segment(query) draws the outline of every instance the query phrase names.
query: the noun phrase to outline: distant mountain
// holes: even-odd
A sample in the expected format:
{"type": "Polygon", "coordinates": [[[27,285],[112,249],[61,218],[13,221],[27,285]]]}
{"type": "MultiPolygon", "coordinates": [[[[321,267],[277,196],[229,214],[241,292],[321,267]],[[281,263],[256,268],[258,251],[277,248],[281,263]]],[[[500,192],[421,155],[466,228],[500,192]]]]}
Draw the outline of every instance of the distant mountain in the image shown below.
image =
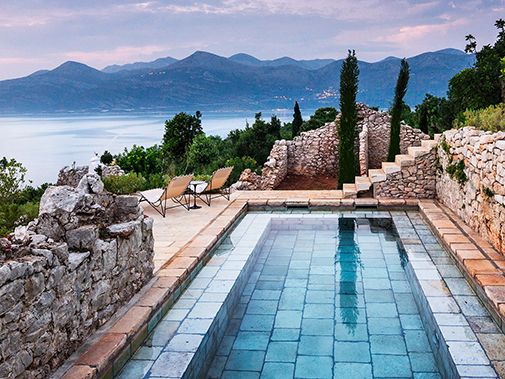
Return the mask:
{"type": "Polygon", "coordinates": [[[168,66],[173,63],[177,62],[177,59],[170,57],[163,57],[165,58],[160,58],[150,62],[137,62],[128,64],[118,65],[116,64],[108,66],[102,69],[103,72],[110,73],[114,73],[125,70],[129,71],[141,69],[151,69],[162,68],[168,66]]]}
{"type": "Polygon", "coordinates": [[[278,66],[291,65],[307,69],[312,70],[318,69],[327,65],[335,61],[336,60],[330,59],[299,60],[288,57],[284,57],[273,60],[260,60],[250,55],[241,53],[229,57],[229,59],[236,62],[253,66],[276,67],[278,66]]]}
{"type": "MultiPolygon", "coordinates": [[[[331,105],[338,106],[338,86],[342,60],[327,60],[297,61],[290,58],[281,58],[270,61],[262,61],[245,54],[238,54],[229,58],[199,51],[182,60],[173,62],[160,68],[138,68],[131,70],[125,69],[115,72],[104,72],[77,62],[66,62],[52,71],[40,71],[23,78],[0,81],[0,113],[47,112],[139,111],[152,110],[166,111],[189,110],[249,110],[291,108],[296,99],[305,109],[331,105]]],[[[461,70],[472,65],[475,57],[453,49],[446,49],[441,51],[424,53],[408,59],[412,71],[406,100],[411,106],[421,102],[426,92],[441,96],[445,95],[449,79],[461,70]]],[[[390,57],[378,62],[371,63],[359,61],[360,77],[358,100],[368,104],[385,108],[390,106],[400,65],[400,58],[390,57]]]]}

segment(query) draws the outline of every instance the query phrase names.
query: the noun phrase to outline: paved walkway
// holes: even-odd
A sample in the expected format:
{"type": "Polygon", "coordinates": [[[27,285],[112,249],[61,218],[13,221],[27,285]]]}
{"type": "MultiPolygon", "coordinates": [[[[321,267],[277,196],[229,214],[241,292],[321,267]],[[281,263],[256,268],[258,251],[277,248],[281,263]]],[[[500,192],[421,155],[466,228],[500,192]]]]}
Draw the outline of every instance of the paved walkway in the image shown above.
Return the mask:
{"type": "MultiPolygon", "coordinates": [[[[202,208],[189,211],[182,207],[179,207],[168,210],[165,219],[162,216],[146,203],[142,203],[145,215],[153,218],[154,222],[153,232],[154,240],[154,254],[155,273],[166,263],[183,247],[190,241],[203,229],[217,217],[231,203],[223,198],[213,199],[210,207],[205,204],[201,201],[197,201],[197,205],[203,206],[202,208]]],[[[234,200],[239,194],[233,194],[230,200],[234,200]]]]}

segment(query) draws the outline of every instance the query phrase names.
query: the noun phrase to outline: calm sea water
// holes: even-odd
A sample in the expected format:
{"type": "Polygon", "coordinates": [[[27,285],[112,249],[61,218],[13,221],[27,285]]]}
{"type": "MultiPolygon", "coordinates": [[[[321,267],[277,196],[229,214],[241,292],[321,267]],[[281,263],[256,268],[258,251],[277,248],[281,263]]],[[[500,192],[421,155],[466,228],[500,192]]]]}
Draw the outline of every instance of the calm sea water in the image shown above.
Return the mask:
{"type": "MultiPolygon", "coordinates": [[[[0,157],[14,158],[18,161],[23,163],[28,170],[28,178],[38,185],[44,182],[56,182],[57,174],[61,168],[74,162],[78,165],[88,164],[95,151],[101,154],[105,150],[115,153],[121,152],[125,147],[136,145],[148,146],[161,142],[164,128],[164,121],[173,115],[149,114],[140,115],[96,115],[29,117],[0,117],[0,157]]],[[[247,121],[251,123],[254,121],[254,112],[242,112],[238,113],[204,113],[202,120],[203,129],[207,134],[225,136],[231,130],[244,127],[247,121]]],[[[284,123],[292,119],[291,111],[276,112],[268,111],[263,113],[265,118],[269,118],[272,113],[276,113],[284,123]]]]}

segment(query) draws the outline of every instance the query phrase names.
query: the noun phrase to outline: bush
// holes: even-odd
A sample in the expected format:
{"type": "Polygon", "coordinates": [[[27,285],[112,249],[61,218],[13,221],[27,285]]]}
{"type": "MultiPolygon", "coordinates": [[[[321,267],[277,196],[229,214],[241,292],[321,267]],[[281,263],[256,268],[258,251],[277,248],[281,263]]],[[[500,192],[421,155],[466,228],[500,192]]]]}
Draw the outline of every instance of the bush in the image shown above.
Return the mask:
{"type": "Polygon", "coordinates": [[[0,237],[5,236],[12,232],[16,226],[24,225],[36,218],[38,216],[39,208],[39,202],[30,202],[26,203],[12,203],[0,204],[0,237]]]}
{"type": "Polygon", "coordinates": [[[217,136],[206,136],[203,132],[194,138],[187,154],[187,166],[189,172],[199,172],[207,174],[210,174],[224,163],[222,158],[225,154],[225,145],[221,138],[217,136]]]}
{"type": "Polygon", "coordinates": [[[103,178],[103,182],[106,190],[112,193],[120,195],[128,194],[132,194],[139,191],[143,190],[146,186],[146,179],[141,175],[133,172],[125,175],[113,175],[103,178]]]}
{"type": "Polygon", "coordinates": [[[8,160],[7,158],[3,157],[0,161],[0,203],[7,203],[15,201],[17,197],[21,192],[25,182],[26,168],[20,163],[13,159],[8,160]]]}
{"type": "Polygon", "coordinates": [[[492,105],[486,108],[478,110],[466,110],[463,114],[462,119],[455,122],[455,126],[459,127],[468,126],[474,126],[479,129],[492,132],[505,131],[505,102],[497,105],[492,105]]]}
{"type": "Polygon", "coordinates": [[[102,155],[100,159],[101,163],[107,165],[111,164],[113,160],[113,157],[111,153],[106,150],[102,155]]]}
{"type": "Polygon", "coordinates": [[[245,169],[251,169],[252,171],[259,172],[260,168],[257,163],[253,158],[246,156],[240,158],[236,157],[227,160],[225,165],[228,167],[233,166],[234,168],[227,183],[234,183],[238,181],[241,174],[245,169]]]}
{"type": "Polygon", "coordinates": [[[327,123],[335,121],[337,114],[337,110],[332,107],[327,107],[325,108],[320,108],[316,110],[314,114],[310,118],[310,119],[302,124],[301,131],[307,131],[317,129],[327,123]]]}
{"type": "Polygon", "coordinates": [[[463,160],[459,160],[454,163],[447,165],[446,170],[450,177],[461,185],[463,185],[468,181],[468,177],[464,171],[465,167],[464,161],[463,160]]]}

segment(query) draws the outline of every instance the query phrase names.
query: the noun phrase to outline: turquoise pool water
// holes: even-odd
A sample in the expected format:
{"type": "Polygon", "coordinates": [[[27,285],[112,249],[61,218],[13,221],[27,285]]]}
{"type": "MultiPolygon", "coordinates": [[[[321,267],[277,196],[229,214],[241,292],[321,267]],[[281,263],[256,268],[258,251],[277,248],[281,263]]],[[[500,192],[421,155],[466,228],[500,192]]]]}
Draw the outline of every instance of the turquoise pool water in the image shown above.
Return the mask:
{"type": "Polygon", "coordinates": [[[392,232],[368,219],[343,219],[333,229],[325,230],[305,228],[298,230],[291,225],[270,231],[263,246],[231,320],[207,374],[206,378],[369,378],[392,377],[441,378],[411,290],[404,271],[405,255],[400,249],[392,232]]]}

